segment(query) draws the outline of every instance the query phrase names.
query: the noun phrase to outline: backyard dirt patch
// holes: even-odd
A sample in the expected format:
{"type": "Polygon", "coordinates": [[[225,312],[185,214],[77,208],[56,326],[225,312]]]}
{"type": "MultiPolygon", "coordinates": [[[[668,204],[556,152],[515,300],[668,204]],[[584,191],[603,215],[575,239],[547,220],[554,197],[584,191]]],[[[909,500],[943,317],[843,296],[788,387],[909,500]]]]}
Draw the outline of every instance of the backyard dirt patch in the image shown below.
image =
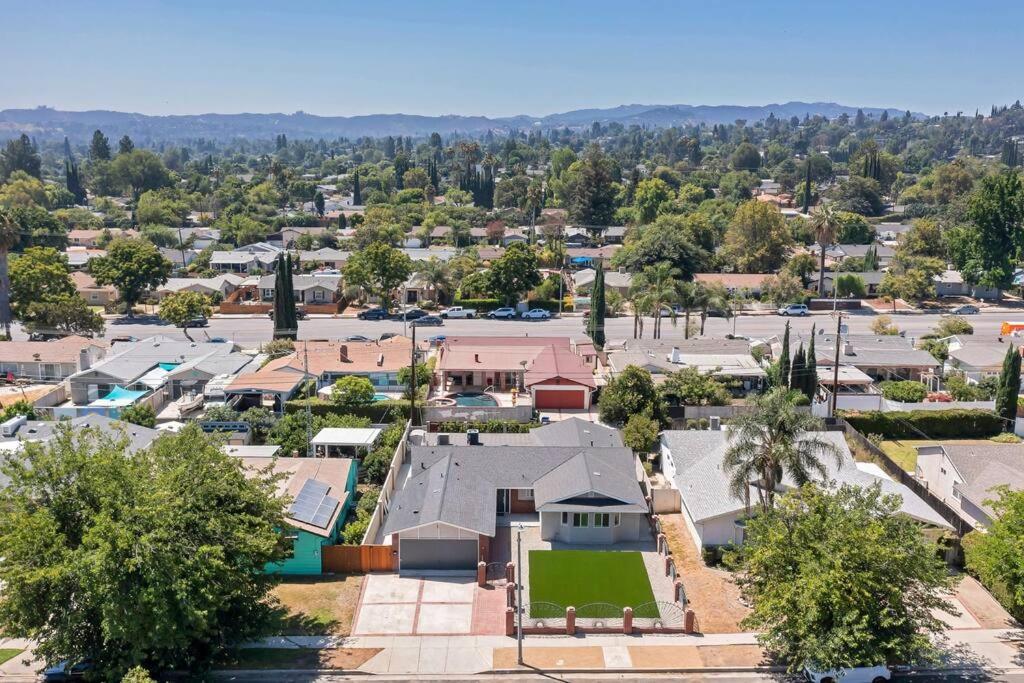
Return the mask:
{"type": "Polygon", "coordinates": [[[704,633],[735,633],[744,632],[739,623],[750,611],[740,603],[740,593],[730,572],[706,566],[696,548],[681,513],[659,516],[690,603],[689,606],[696,614],[700,631],[704,633]]]}
{"type": "Polygon", "coordinates": [[[763,652],[758,645],[721,645],[719,646],[629,646],[628,650],[633,666],[637,668],[656,669],[724,667],[747,667],[765,664],[763,652]]]}
{"type": "MultiPolygon", "coordinates": [[[[605,668],[603,648],[599,647],[525,647],[523,651],[523,657],[526,666],[545,670],[568,669],[598,669],[605,668]]],[[[493,652],[493,669],[513,669],[520,668],[517,663],[517,648],[496,648],[493,652]]]]}
{"type": "Polygon", "coordinates": [[[273,595],[279,602],[279,618],[278,635],[347,635],[351,632],[353,619],[364,577],[360,575],[336,575],[319,577],[289,577],[281,582],[273,591],[273,595]]]}
{"type": "Polygon", "coordinates": [[[974,578],[965,574],[961,578],[957,586],[955,597],[963,607],[978,624],[978,628],[991,629],[1011,629],[1020,627],[1017,623],[995,598],[974,578]]]}

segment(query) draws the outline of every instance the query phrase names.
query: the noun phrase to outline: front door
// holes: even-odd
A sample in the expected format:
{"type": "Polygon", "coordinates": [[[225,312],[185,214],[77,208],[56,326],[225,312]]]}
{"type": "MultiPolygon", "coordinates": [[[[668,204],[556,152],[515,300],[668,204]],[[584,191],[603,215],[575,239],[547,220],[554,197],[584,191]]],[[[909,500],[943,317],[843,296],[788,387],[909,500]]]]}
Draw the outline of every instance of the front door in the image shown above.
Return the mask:
{"type": "Polygon", "coordinates": [[[510,489],[497,489],[497,515],[504,515],[508,514],[510,507],[510,489]]]}

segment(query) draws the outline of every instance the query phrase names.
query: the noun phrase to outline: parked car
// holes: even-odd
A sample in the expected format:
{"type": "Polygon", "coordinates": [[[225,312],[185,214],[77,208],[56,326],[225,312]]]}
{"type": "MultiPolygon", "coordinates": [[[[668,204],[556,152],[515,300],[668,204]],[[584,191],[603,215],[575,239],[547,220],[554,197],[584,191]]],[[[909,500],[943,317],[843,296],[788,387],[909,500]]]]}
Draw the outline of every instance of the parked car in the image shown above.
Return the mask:
{"type": "Polygon", "coordinates": [[[981,311],[976,305],[966,304],[956,307],[949,312],[953,315],[970,315],[977,314],[981,311]]]}
{"type": "Polygon", "coordinates": [[[882,665],[871,667],[857,667],[838,670],[816,671],[809,667],[804,670],[806,678],[813,683],[882,683],[891,680],[892,672],[887,666],[882,665]]]}
{"type": "Polygon", "coordinates": [[[424,340],[429,344],[433,346],[438,346],[446,340],[446,335],[435,335],[424,340]]]}
{"type": "Polygon", "coordinates": [[[139,338],[131,335],[122,335],[111,338],[111,343],[122,342],[135,342],[139,341],[139,338]]]}
{"type": "Polygon", "coordinates": [[[396,333],[388,332],[380,335],[380,336],[377,341],[382,341],[398,336],[398,334],[396,333]]]}
{"type": "Polygon", "coordinates": [[[550,312],[545,309],[538,308],[534,308],[523,313],[521,317],[524,319],[549,319],[551,316],[550,312]]]}
{"type": "MultiPolygon", "coordinates": [[[[296,307],[296,318],[301,320],[302,319],[308,319],[308,314],[304,308],[300,307],[296,307]]],[[[270,310],[267,315],[272,321],[274,318],[274,310],[270,310]]]]}
{"type": "Polygon", "coordinates": [[[430,315],[425,310],[417,308],[413,308],[397,315],[397,320],[413,321],[430,315]]]}
{"type": "Polygon", "coordinates": [[[63,661],[54,666],[46,668],[42,674],[42,680],[47,682],[54,681],[64,681],[83,680],[87,674],[93,669],[93,664],[89,661],[85,661],[71,666],[68,661],[63,661]]]}
{"type": "Polygon", "coordinates": [[[487,317],[491,319],[502,319],[509,320],[514,319],[518,316],[514,307],[502,307],[492,311],[487,314],[487,317]]]}
{"type": "Polygon", "coordinates": [[[207,339],[207,343],[231,343],[230,340],[224,337],[216,336],[218,337],[212,337],[207,339]]]}
{"type": "Polygon", "coordinates": [[[205,316],[197,316],[190,319],[185,323],[184,328],[200,328],[209,326],[208,320],[205,316]]]}
{"type": "Polygon", "coordinates": [[[462,318],[471,319],[476,317],[477,310],[460,306],[453,306],[446,309],[440,313],[440,317],[444,319],[450,319],[462,318]]]}
{"type": "Polygon", "coordinates": [[[805,316],[809,315],[809,310],[807,306],[803,304],[790,304],[777,309],[777,314],[781,316],[805,316]]]}
{"type": "Polygon", "coordinates": [[[386,309],[377,307],[360,312],[357,316],[358,319],[363,320],[384,320],[389,318],[389,313],[386,309]]]}
{"type": "Polygon", "coordinates": [[[345,337],[345,341],[350,342],[368,342],[373,340],[363,335],[350,335],[345,337]]]}
{"type": "Polygon", "coordinates": [[[445,323],[440,317],[429,315],[425,315],[415,319],[410,322],[410,325],[415,327],[426,326],[441,326],[445,323]]]}

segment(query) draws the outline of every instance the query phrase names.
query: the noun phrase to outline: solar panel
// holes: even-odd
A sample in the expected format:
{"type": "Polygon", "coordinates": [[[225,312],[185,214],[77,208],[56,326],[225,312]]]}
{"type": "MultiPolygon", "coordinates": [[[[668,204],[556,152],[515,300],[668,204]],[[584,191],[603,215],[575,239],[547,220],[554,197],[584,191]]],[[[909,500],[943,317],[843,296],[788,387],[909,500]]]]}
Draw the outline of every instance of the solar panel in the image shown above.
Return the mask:
{"type": "Polygon", "coordinates": [[[311,524],[317,527],[326,529],[340,502],[336,498],[329,496],[325,496],[313,517],[311,524]]]}
{"type": "MultiPolygon", "coordinates": [[[[320,509],[328,498],[326,494],[330,489],[329,485],[313,479],[309,479],[305,483],[289,509],[289,516],[303,523],[314,524],[314,520],[317,516],[320,509]]],[[[333,506],[337,507],[337,499],[329,498],[333,501],[333,506]]],[[[326,523],[322,526],[326,528],[326,523]]]]}

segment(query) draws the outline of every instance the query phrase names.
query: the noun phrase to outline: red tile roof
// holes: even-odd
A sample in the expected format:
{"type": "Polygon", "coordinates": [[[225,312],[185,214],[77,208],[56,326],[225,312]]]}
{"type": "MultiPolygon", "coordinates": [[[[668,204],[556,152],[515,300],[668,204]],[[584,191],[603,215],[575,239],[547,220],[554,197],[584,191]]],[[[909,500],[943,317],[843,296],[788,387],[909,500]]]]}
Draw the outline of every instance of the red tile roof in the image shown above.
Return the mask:
{"type": "Polygon", "coordinates": [[[437,370],[458,371],[519,371],[525,368],[525,385],[530,386],[560,379],[590,387],[596,388],[593,372],[583,359],[572,350],[570,340],[565,337],[451,337],[443,343],[437,366],[437,370]]]}

